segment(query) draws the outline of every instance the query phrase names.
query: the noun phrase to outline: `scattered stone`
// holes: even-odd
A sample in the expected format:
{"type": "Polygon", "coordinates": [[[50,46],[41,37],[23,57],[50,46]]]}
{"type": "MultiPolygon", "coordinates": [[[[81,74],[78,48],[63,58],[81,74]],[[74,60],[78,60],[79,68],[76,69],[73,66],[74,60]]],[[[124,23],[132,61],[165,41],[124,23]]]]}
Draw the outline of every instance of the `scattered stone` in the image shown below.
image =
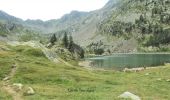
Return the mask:
{"type": "Polygon", "coordinates": [[[151,74],[149,73],[144,74],[147,76],[151,74]]]}
{"type": "Polygon", "coordinates": [[[159,78],[158,77],[157,81],[161,81],[163,79],[159,78]]]}
{"type": "Polygon", "coordinates": [[[15,83],[14,82],[13,87],[14,85],[17,91],[21,91],[23,87],[23,84],[19,83],[15,83]]]}
{"type": "Polygon", "coordinates": [[[139,67],[141,68],[129,68],[131,69],[127,68],[124,68],[123,72],[139,72],[145,70],[145,68],[143,67],[139,67]]]}
{"type": "Polygon", "coordinates": [[[34,89],[32,87],[28,87],[27,91],[26,91],[25,95],[34,95],[35,93],[34,89]]]}
{"type": "Polygon", "coordinates": [[[81,61],[81,63],[80,61],[78,65],[82,67],[92,68],[91,67],[92,61],[81,61]]]}
{"type": "Polygon", "coordinates": [[[18,66],[15,64],[14,64],[10,67],[15,68],[18,66]]]}
{"type": "Polygon", "coordinates": [[[136,95],[129,92],[125,92],[118,97],[120,98],[128,99],[135,100],[141,100],[139,96],[136,95]]]}
{"type": "Polygon", "coordinates": [[[6,81],[10,79],[9,77],[6,77],[2,80],[5,81],[6,81]]]}
{"type": "Polygon", "coordinates": [[[165,80],[168,82],[170,82],[170,79],[165,80]]]}
{"type": "Polygon", "coordinates": [[[48,48],[52,47],[52,44],[50,43],[45,46],[48,48]]]}

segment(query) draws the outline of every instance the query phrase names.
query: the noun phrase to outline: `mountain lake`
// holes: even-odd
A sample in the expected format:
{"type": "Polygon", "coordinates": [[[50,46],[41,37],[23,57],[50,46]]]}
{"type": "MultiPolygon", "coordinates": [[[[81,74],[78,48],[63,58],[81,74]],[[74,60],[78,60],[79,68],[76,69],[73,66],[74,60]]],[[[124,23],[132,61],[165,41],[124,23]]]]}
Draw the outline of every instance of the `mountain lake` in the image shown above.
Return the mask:
{"type": "Polygon", "coordinates": [[[105,69],[115,69],[120,70],[125,68],[129,68],[146,67],[155,67],[160,65],[164,65],[166,63],[170,63],[170,54],[158,53],[160,54],[156,53],[155,54],[153,53],[140,53],[142,54],[138,53],[140,54],[114,54],[110,56],[98,56],[87,58],[86,59],[87,61],[91,61],[91,66],[93,67],[105,69]]]}

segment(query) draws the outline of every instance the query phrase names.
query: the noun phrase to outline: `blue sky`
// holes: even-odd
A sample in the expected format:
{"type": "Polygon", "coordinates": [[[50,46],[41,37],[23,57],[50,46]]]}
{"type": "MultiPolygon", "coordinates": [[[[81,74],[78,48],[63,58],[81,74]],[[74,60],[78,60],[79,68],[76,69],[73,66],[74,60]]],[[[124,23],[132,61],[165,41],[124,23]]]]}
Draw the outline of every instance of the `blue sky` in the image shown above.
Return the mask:
{"type": "Polygon", "coordinates": [[[59,18],[65,14],[71,12],[72,10],[85,11],[90,11],[98,9],[104,6],[108,1],[109,0],[0,0],[0,10],[2,10],[14,16],[24,19],[24,20],[29,19],[40,19],[44,20],[55,19],[59,18]]]}

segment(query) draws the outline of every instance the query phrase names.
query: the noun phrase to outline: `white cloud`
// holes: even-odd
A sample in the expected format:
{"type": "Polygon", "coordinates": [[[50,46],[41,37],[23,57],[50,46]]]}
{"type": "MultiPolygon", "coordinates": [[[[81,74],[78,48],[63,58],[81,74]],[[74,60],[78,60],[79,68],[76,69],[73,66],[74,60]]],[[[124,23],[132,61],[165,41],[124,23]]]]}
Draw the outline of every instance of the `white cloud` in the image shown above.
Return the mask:
{"type": "Polygon", "coordinates": [[[44,20],[55,19],[59,18],[65,14],[68,13],[73,10],[84,11],[91,11],[97,9],[98,9],[104,6],[108,0],[0,0],[0,10],[2,10],[10,14],[23,19],[40,19],[44,20]]]}

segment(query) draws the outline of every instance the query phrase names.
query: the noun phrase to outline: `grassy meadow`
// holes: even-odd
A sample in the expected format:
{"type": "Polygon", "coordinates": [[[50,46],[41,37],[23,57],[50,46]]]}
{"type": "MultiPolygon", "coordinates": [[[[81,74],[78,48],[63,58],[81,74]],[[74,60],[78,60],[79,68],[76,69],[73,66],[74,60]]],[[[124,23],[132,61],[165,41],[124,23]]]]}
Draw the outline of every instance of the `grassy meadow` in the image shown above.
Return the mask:
{"type": "MultiPolygon", "coordinates": [[[[150,69],[135,73],[136,72],[124,72],[114,71],[92,70],[88,70],[84,68],[77,66],[73,67],[67,66],[61,63],[56,64],[47,59],[44,55],[40,49],[37,49],[26,46],[22,46],[12,47],[7,45],[3,43],[0,43],[1,47],[0,48],[0,78],[1,80],[10,72],[12,64],[16,64],[18,68],[15,75],[10,81],[11,84],[16,83],[21,83],[25,86],[31,86],[35,91],[35,95],[25,96],[23,95],[24,100],[123,100],[118,98],[119,95],[126,91],[128,91],[137,95],[143,100],[170,100],[170,82],[166,81],[170,78],[170,64],[165,64],[166,68],[150,69]]],[[[0,100],[11,100],[11,96],[6,93],[0,86],[0,100]]],[[[22,94],[22,91],[17,93],[22,94]]],[[[0,85],[2,85],[1,82],[0,80],[0,85]]]]}

